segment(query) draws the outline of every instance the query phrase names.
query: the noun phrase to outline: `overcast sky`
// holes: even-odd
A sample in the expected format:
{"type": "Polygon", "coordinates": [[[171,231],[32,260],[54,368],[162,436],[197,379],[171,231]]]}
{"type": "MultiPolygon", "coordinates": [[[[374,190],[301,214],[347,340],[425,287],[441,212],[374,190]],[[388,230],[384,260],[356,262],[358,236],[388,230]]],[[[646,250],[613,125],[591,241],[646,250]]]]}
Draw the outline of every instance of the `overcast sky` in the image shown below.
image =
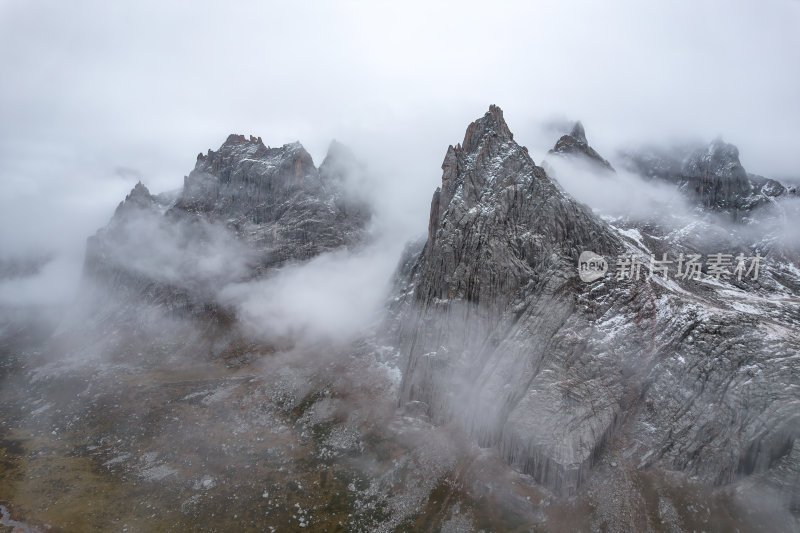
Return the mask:
{"type": "Polygon", "coordinates": [[[707,141],[719,135],[740,148],[742,162],[749,171],[781,178],[800,176],[800,2],[793,0],[754,1],[612,2],[433,3],[324,2],[49,2],[0,0],[0,255],[56,249],[76,276],[86,237],[107,222],[115,207],[139,178],[155,192],[177,188],[193,166],[197,152],[218,147],[229,133],[255,134],[271,146],[301,140],[319,165],[332,138],[348,144],[369,165],[415,232],[425,228],[430,197],[441,176],[440,165],[448,144],[460,142],[467,124],[484,113],[492,102],[501,106],[518,142],[528,145],[537,163],[558,135],[543,135],[541,124],[554,119],[583,119],[590,142],[607,158],[624,145],[689,138],[707,141]]]}

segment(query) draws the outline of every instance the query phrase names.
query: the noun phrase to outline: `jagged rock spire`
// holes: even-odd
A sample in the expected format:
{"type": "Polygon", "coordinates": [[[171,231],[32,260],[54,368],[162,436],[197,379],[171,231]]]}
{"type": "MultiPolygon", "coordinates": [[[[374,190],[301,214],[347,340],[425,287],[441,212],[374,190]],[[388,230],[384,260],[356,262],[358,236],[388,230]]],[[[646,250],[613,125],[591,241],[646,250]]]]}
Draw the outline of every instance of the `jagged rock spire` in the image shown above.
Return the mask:
{"type": "Polygon", "coordinates": [[[467,152],[473,151],[485,140],[487,136],[493,136],[500,139],[512,140],[513,136],[504,119],[502,109],[495,105],[490,105],[489,110],[483,117],[471,123],[467,129],[461,147],[467,152]]]}
{"type": "Polygon", "coordinates": [[[157,202],[148,189],[141,181],[138,181],[131,191],[126,197],[125,200],[120,203],[115,211],[114,219],[118,219],[126,212],[138,209],[147,209],[153,207],[157,202]]]}
{"type": "Polygon", "coordinates": [[[582,157],[595,164],[607,170],[614,171],[613,166],[589,145],[586,136],[583,124],[578,120],[574,125],[570,133],[561,137],[549,153],[570,156],[577,156],[582,157]]]}
{"type": "Polygon", "coordinates": [[[569,135],[575,139],[582,144],[589,145],[585,135],[585,131],[581,121],[576,121],[574,126],[569,135]]]}
{"type": "Polygon", "coordinates": [[[147,187],[139,180],[129,194],[127,195],[126,200],[128,200],[142,197],[147,198],[152,197],[147,187]]]}
{"type": "MultiPolygon", "coordinates": [[[[539,439],[535,433],[552,434],[556,416],[540,417],[540,427],[533,423],[533,414],[556,402],[551,398],[519,404],[531,385],[529,369],[538,367],[546,353],[518,346],[498,346],[497,341],[513,328],[529,328],[532,332],[553,327],[547,316],[566,316],[574,304],[535,299],[537,292],[572,294],[576,260],[582,249],[602,250],[611,255],[621,250],[621,243],[603,223],[560,189],[530,157],[526,149],[515,142],[499,108],[493,105],[485,115],[469,125],[462,145],[449,147],[443,161],[443,186],[434,193],[431,205],[428,239],[414,266],[409,269],[415,290],[407,292],[411,311],[400,320],[411,329],[405,338],[414,340],[401,350],[406,361],[400,392],[401,402],[421,402],[435,423],[458,419],[481,445],[498,444],[506,458],[525,472],[550,485],[574,487],[581,478],[576,471],[584,468],[607,430],[612,411],[604,414],[600,424],[564,435],[539,439]],[[547,472],[531,466],[537,461],[552,463],[547,472]],[[579,450],[572,455],[559,452],[559,447],[579,450]],[[462,383],[470,383],[469,394],[462,396],[462,383]]],[[[565,411],[564,420],[579,416],[573,406],[559,405],[552,409],[565,411]]],[[[581,405],[590,405],[594,398],[588,397],[581,405]]]]}
{"type": "Polygon", "coordinates": [[[532,170],[535,164],[528,154],[527,149],[517,144],[504,118],[502,108],[492,104],[484,116],[470,123],[466,130],[463,142],[454,146],[449,146],[442,165],[443,172],[441,189],[439,197],[439,211],[444,212],[453,197],[458,194],[470,204],[477,201],[486,184],[484,180],[497,181],[503,183],[521,177],[528,179],[532,172],[519,172],[524,168],[532,170]],[[503,167],[513,162],[514,167],[513,172],[503,167]],[[512,158],[507,157],[510,151],[516,155],[512,158]]]}

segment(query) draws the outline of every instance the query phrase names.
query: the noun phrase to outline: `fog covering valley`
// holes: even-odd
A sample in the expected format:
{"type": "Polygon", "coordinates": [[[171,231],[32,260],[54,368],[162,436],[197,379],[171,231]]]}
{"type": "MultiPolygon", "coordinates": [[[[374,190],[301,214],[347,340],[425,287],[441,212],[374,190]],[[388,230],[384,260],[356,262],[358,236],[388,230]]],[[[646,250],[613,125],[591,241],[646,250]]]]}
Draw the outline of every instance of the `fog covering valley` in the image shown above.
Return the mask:
{"type": "Polygon", "coordinates": [[[800,162],[798,155],[797,3],[777,1],[768,5],[684,3],[656,8],[658,17],[629,1],[612,6],[503,3],[490,13],[504,22],[491,24],[481,4],[392,8],[352,4],[305,6],[112,7],[89,1],[72,11],[57,3],[0,6],[0,51],[14,81],[0,91],[0,531],[797,531],[800,527],[800,162]]]}

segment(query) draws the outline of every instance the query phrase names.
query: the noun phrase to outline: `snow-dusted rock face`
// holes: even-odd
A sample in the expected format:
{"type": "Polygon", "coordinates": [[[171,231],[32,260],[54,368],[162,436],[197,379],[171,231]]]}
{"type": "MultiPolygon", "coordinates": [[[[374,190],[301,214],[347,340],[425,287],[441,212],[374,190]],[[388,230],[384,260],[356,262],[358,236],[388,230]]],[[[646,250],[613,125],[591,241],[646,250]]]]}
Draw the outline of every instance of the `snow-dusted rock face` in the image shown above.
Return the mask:
{"type": "MultiPolygon", "coordinates": [[[[604,449],[621,449],[625,461],[683,471],[715,485],[756,473],[764,483],[791,485],[787,498],[798,503],[798,463],[792,459],[800,431],[800,344],[794,334],[800,326],[798,267],[778,255],[766,259],[759,278],[709,277],[704,269],[700,280],[675,278],[675,264],[671,275],[649,274],[647,263],[636,278],[618,279],[613,270],[620,254],[677,258],[699,246],[685,228],[666,235],[649,233],[649,226],[609,225],[564,193],[513,139],[499,108],[494,107],[483,117],[469,126],[463,144],[448,149],[443,166],[443,184],[433,197],[428,238],[419,254],[405,259],[393,313],[404,369],[399,402],[415,412],[422,410],[437,424],[455,420],[482,446],[497,446],[510,464],[560,493],[571,493],[585,480],[597,455],[604,449]],[[587,249],[607,258],[612,270],[595,282],[585,283],[578,278],[577,259],[587,249]]],[[[730,162],[731,152],[721,145],[687,167],[739,181],[741,174],[730,162]]],[[[752,252],[752,241],[732,235],[728,242],[735,250],[703,250],[703,254],[752,252]]],[[[751,192],[738,187],[718,189],[714,201],[751,192]]]]}

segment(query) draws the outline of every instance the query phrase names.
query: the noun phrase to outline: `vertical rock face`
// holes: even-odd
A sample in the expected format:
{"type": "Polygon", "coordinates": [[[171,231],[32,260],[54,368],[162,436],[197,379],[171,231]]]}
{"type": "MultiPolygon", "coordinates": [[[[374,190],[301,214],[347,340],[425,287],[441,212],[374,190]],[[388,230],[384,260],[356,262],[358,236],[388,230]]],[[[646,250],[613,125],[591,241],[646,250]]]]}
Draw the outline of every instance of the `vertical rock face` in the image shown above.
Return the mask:
{"type": "Polygon", "coordinates": [[[585,474],[596,450],[615,426],[622,390],[613,378],[605,379],[582,353],[589,349],[589,339],[579,336],[587,327],[587,316],[580,308],[576,264],[581,251],[592,250],[611,255],[622,249],[621,241],[583,206],[566,195],[530,157],[526,149],[516,144],[499,108],[493,105],[485,116],[469,125],[462,144],[448,148],[443,164],[442,186],[433,196],[428,240],[409,274],[413,289],[403,301],[401,333],[405,370],[401,388],[401,403],[421,402],[436,423],[457,418],[481,445],[499,445],[509,462],[558,490],[572,491],[585,474]],[[580,375],[581,386],[568,385],[580,375]]]}
{"type": "Polygon", "coordinates": [[[588,143],[582,123],[577,121],[570,133],[561,137],[553,148],[549,153],[564,155],[581,157],[593,164],[597,165],[605,170],[614,171],[610,163],[591,147],[588,143]]]}

